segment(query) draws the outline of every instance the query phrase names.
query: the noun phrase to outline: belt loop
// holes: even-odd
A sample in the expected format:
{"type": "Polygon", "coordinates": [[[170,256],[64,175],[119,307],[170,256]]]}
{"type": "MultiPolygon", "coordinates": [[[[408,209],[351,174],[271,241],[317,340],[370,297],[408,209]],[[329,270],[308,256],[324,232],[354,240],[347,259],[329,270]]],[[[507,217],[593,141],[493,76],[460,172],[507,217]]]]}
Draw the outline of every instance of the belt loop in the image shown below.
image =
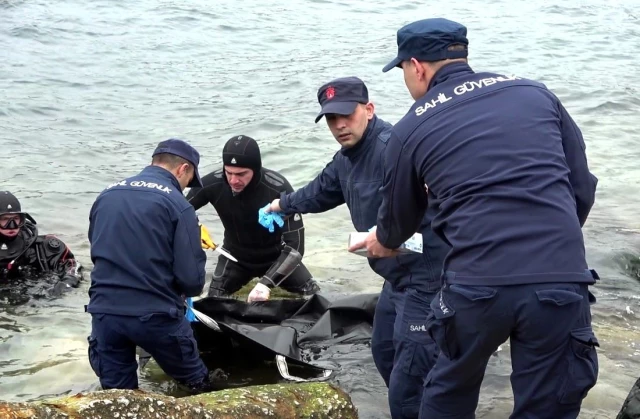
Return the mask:
{"type": "Polygon", "coordinates": [[[445,271],[442,277],[442,288],[446,290],[447,287],[455,277],[456,273],[452,271],[445,271]]]}
{"type": "Polygon", "coordinates": [[[169,313],[170,317],[175,318],[179,318],[180,316],[180,315],[179,311],[175,308],[171,308],[169,311],[169,313]]]}

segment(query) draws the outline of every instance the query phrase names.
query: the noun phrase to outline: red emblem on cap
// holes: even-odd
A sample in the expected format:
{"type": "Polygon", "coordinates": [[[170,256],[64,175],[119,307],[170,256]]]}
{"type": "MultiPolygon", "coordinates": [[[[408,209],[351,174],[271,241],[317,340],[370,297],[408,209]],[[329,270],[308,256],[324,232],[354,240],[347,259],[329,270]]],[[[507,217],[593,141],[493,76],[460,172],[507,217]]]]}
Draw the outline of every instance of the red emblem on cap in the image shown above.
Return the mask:
{"type": "Polygon", "coordinates": [[[326,97],[328,100],[332,99],[335,95],[335,89],[332,87],[328,87],[326,91],[326,97]]]}

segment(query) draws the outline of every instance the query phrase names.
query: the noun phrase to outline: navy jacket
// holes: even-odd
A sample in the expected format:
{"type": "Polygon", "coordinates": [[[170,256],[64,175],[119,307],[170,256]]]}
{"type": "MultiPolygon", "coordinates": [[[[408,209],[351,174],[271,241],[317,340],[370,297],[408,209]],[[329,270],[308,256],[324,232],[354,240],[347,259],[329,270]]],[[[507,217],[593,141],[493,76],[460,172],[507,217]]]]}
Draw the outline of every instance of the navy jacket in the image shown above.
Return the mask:
{"type": "MultiPolygon", "coordinates": [[[[383,201],[379,192],[383,179],[383,164],[392,125],[375,116],[370,121],[361,141],[353,148],[340,150],[317,177],[306,186],[292,193],[282,195],[280,205],[284,213],[320,213],[346,203],[350,211],[352,222],[357,232],[366,232],[376,224],[378,209],[383,201]]],[[[429,213],[420,219],[411,234],[418,232],[422,233],[424,251],[422,255],[406,254],[390,258],[369,258],[369,263],[372,269],[399,290],[409,287],[426,292],[433,292],[439,290],[443,259],[449,247],[431,231],[429,213]]],[[[426,202],[426,193],[423,188],[421,198],[426,202]]]]}
{"type": "Polygon", "coordinates": [[[190,297],[199,295],[204,288],[206,255],[201,246],[199,225],[193,206],[188,203],[181,191],[178,181],[169,171],[157,166],[148,166],[140,174],[108,186],[98,197],[91,208],[88,238],[91,244],[91,257],[94,267],[91,273],[90,301],[87,312],[134,316],[141,316],[153,313],[168,313],[175,316],[182,315],[184,311],[183,296],[190,297]]]}
{"type": "Polygon", "coordinates": [[[585,222],[594,202],[597,178],[589,172],[585,151],[585,144],[580,131],[558,99],[542,84],[521,78],[489,73],[474,73],[466,63],[451,63],[437,72],[428,91],[393,128],[388,148],[383,204],[379,212],[376,235],[381,244],[391,248],[406,240],[420,223],[426,208],[422,193],[425,183],[433,196],[431,204],[439,209],[432,225],[435,231],[452,246],[444,265],[448,283],[491,285],[555,282],[593,282],[592,274],[588,271],[581,227],[585,222]]]}

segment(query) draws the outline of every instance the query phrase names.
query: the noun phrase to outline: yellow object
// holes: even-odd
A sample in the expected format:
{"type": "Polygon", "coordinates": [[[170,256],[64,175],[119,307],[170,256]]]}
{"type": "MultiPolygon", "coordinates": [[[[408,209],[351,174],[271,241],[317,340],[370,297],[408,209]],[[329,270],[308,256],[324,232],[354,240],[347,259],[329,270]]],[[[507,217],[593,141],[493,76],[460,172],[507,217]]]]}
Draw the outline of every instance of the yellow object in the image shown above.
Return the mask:
{"type": "Polygon", "coordinates": [[[201,238],[201,245],[203,249],[211,249],[215,250],[217,246],[216,245],[212,240],[209,233],[208,229],[202,224],[200,224],[201,238]]]}

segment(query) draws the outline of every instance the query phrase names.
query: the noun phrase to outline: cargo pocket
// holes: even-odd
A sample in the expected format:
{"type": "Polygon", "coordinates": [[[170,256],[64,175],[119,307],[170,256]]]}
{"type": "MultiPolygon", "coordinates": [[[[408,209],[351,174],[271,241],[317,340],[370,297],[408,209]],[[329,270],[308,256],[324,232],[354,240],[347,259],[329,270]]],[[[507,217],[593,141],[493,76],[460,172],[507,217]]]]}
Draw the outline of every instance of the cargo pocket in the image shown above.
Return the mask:
{"type": "Polygon", "coordinates": [[[430,337],[435,343],[442,354],[446,357],[451,360],[455,359],[458,355],[458,343],[456,339],[454,316],[455,312],[451,306],[447,303],[441,290],[432,301],[431,304],[432,313],[427,317],[427,332],[430,337]]]}
{"type": "Polygon", "coordinates": [[[88,357],[90,365],[95,374],[99,377],[101,376],[101,364],[99,354],[97,348],[97,340],[92,335],[87,338],[88,342],[88,357]]]}
{"type": "Polygon", "coordinates": [[[397,348],[396,357],[400,356],[399,361],[404,374],[416,377],[424,377],[433,365],[439,351],[435,343],[428,332],[427,327],[431,311],[429,305],[435,294],[421,293],[412,289],[407,289],[404,304],[402,310],[401,328],[402,332],[399,337],[400,341],[397,348]]]}
{"type": "Polygon", "coordinates": [[[199,357],[199,355],[196,342],[194,338],[190,323],[185,320],[177,330],[169,335],[174,339],[179,348],[180,355],[182,361],[191,361],[199,357]]]}
{"type": "Polygon", "coordinates": [[[559,393],[559,402],[562,404],[578,404],[585,398],[588,392],[596,383],[599,371],[599,366],[595,347],[600,345],[591,327],[587,326],[582,328],[571,330],[569,346],[566,362],[568,370],[564,377],[559,393]]]}

